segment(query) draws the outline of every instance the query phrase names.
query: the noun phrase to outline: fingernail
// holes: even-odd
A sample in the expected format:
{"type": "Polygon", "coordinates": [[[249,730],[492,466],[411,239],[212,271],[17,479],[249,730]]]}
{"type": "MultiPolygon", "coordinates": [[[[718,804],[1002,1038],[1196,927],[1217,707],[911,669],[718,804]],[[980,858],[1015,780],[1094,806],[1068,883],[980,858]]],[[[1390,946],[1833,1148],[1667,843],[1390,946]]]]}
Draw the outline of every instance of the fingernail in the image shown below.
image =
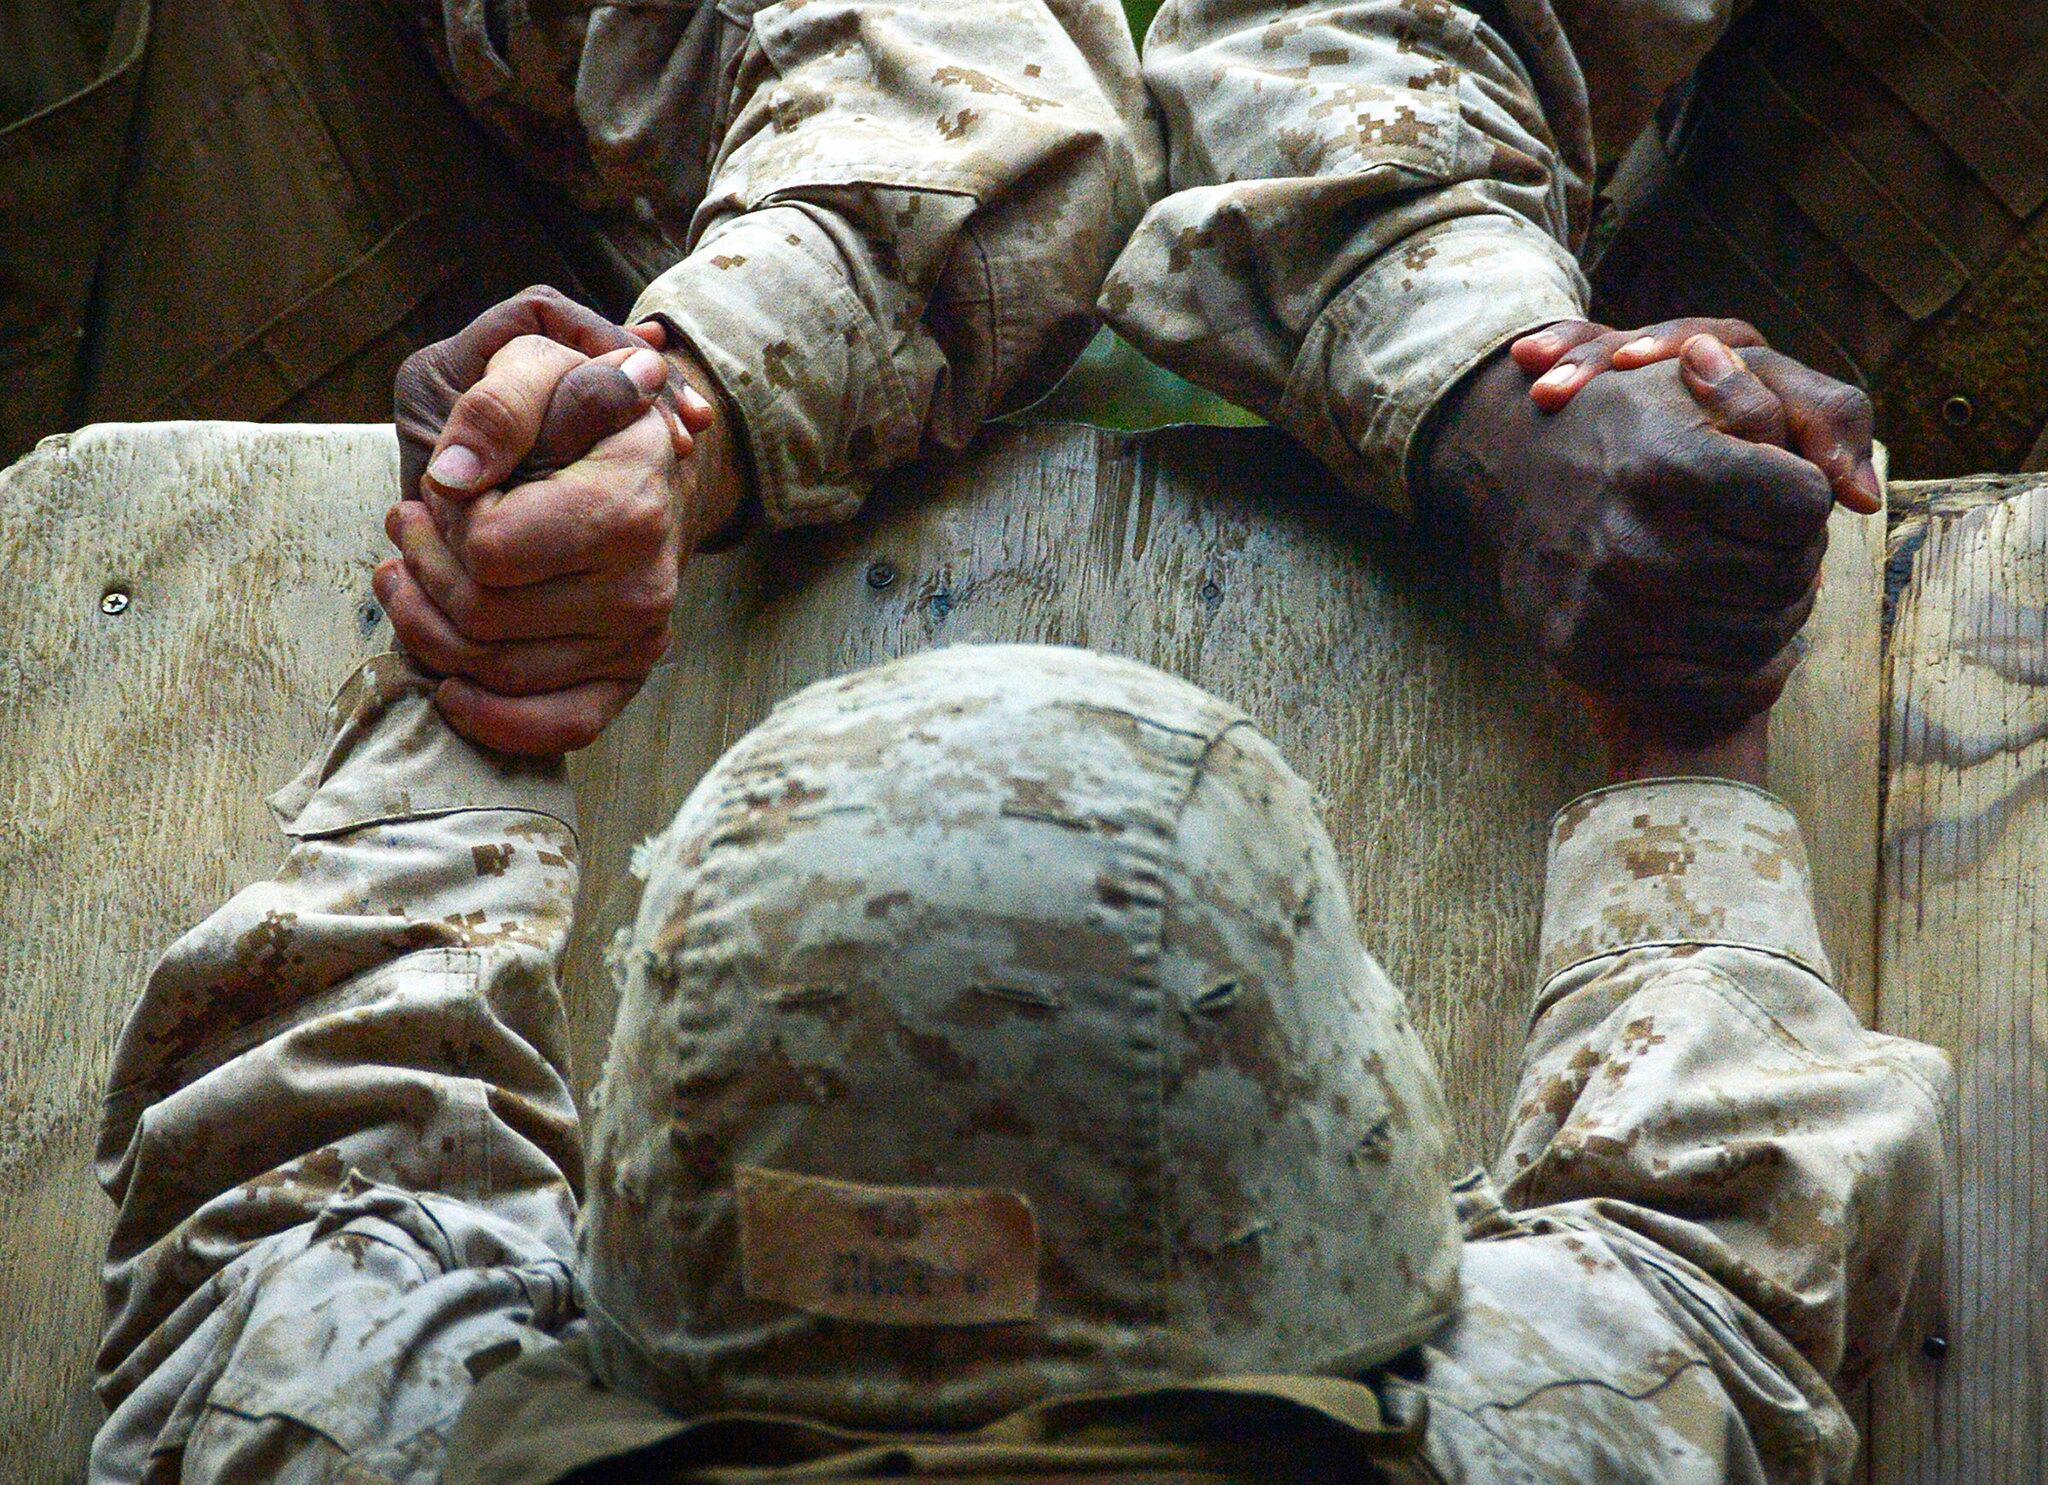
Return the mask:
{"type": "Polygon", "coordinates": [[[666,361],[660,354],[650,349],[642,349],[635,352],[625,360],[620,369],[643,396],[650,395],[659,390],[667,378],[668,370],[666,361]]]}
{"type": "Polygon", "coordinates": [[[713,409],[712,404],[692,386],[685,383],[682,390],[681,399],[692,412],[704,415],[712,413],[713,409]]]}
{"type": "Polygon", "coordinates": [[[1618,354],[1648,355],[1657,349],[1659,342],[1653,337],[1644,336],[1630,341],[1620,347],[1618,354]]]}
{"type": "Polygon", "coordinates": [[[694,449],[694,439],[678,414],[672,409],[665,406],[660,409],[670,437],[672,451],[678,459],[687,457],[694,449]]]}
{"type": "Polygon", "coordinates": [[[1537,379],[1534,385],[1538,387],[1561,387],[1571,382],[1577,373],[1577,367],[1568,364],[1555,366],[1537,379]]]}
{"type": "Polygon", "coordinates": [[[446,489],[467,490],[474,488],[480,481],[483,469],[482,461],[475,452],[459,444],[453,444],[442,450],[429,465],[426,474],[437,483],[446,489]]]}
{"type": "Polygon", "coordinates": [[[1729,350],[1715,337],[1703,334],[1688,340],[1682,350],[1682,355],[1698,376],[1710,383],[1717,383],[1734,374],[1739,367],[1729,350]]]}

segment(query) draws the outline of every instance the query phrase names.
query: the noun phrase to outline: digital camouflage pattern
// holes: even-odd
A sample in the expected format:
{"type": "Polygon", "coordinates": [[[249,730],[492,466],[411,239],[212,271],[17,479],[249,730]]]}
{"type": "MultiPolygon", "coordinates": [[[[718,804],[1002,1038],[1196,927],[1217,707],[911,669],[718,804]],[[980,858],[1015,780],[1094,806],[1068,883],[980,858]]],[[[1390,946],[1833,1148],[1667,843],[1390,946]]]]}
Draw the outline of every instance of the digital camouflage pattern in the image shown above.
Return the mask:
{"type": "Polygon", "coordinates": [[[582,1153],[556,979],[577,887],[571,794],[560,767],[487,757],[448,730],[428,699],[431,685],[395,654],[368,661],[340,691],[326,747],[271,804],[293,846],[275,878],[247,889],[166,951],[121,1036],[103,1116],[98,1174],[121,1208],[108,1253],[99,1390],[112,1411],[92,1450],[91,1480],[326,1481],[344,1461],[359,1461],[366,1479],[433,1479],[466,1364],[530,1325],[552,1331],[574,1317],[570,1258],[582,1153]]]}
{"type": "Polygon", "coordinates": [[[1133,42],[1115,0],[679,0],[626,5],[509,0],[183,0],[179,7],[15,0],[0,28],[0,435],[0,464],[47,435],[91,421],[176,418],[388,420],[393,374],[405,357],[531,283],[546,282],[612,316],[662,314],[696,347],[737,411],[768,517],[792,523],[847,515],[879,472],[918,454],[959,447],[986,418],[1044,394],[1097,328],[1093,300],[1156,175],[1133,42]]]}
{"type": "Polygon", "coordinates": [[[296,845],[277,878],[246,891],[166,953],[122,1037],[104,1131],[102,1177],[122,1208],[111,1251],[95,1480],[407,1482],[446,1478],[544,1484],[598,1459],[700,1439],[717,1407],[716,1436],[790,1478],[841,1478],[882,1460],[965,1475],[1066,1464],[1191,1466],[1204,1432],[1355,1457],[1393,1479],[1711,1482],[1845,1480],[1855,1439],[1837,1398],[1888,1341],[1935,1206],[1947,1064],[1936,1050],[1865,1032],[1825,980],[1796,826],[1769,795],[1712,780],[1659,781],[1589,795],[1558,817],[1530,1053],[1497,1174],[1441,1184],[1434,1085],[1393,992],[1357,945],[1335,860],[1298,781],[1234,710],[1142,667],[1065,651],[956,648],[811,689],[740,743],[647,851],[644,909],[614,956],[628,992],[597,1116],[581,1251],[572,1240],[581,1166],[555,977],[576,877],[560,772],[496,763],[445,731],[418,676],[386,656],[343,689],[331,742],[277,806],[296,845]],[[955,1329],[931,1296],[1014,1307],[1032,1291],[1031,1318],[955,1329]],[[1320,1384],[1196,1373],[1345,1366],[1320,1384]],[[1004,1413],[1052,1390],[1106,1386],[1111,1398],[1004,1413]],[[849,1249],[855,1267],[804,1267],[816,1247],[849,1249]]]}
{"type": "Polygon", "coordinates": [[[1585,313],[1589,290],[1576,259],[1589,225],[1596,167],[1634,139],[1668,89],[1689,74],[1726,26],[1733,0],[1505,0],[1479,7],[1438,0],[1166,0],[1147,37],[1143,72],[1165,128],[1170,192],[1149,211],[1106,283],[1101,304],[1112,325],[1154,360],[1288,428],[1366,499],[1407,512],[1418,432],[1440,396],[1484,358],[1519,333],[1585,313]]]}
{"type": "Polygon", "coordinates": [[[685,1413],[742,1406],[866,1428],[976,1424],[1051,1395],[1187,1381],[1216,1373],[1364,1370],[1435,1330],[1455,1303],[1457,1266],[1439,1086],[1398,994],[1360,945],[1341,869],[1302,784],[1240,712],[1157,670],[1076,650],[996,646],[936,651],[804,690],[728,753],[643,854],[648,886],[622,959],[622,1004],[593,1122],[588,1199],[579,1252],[600,1375],[685,1413]],[[845,1324],[750,1295],[754,1247],[735,1231],[735,1168],[797,1173],[881,1188],[986,1188],[1020,1194],[1037,1217],[1037,1251],[999,1253],[988,1270],[1029,1263],[1041,1292],[1014,1324],[963,1327],[958,1296],[937,1324],[845,1324]]]}
{"type": "Polygon", "coordinates": [[[642,293],[630,318],[663,317],[696,349],[741,417],[758,492],[770,519],[788,524],[849,516],[877,473],[926,452],[960,449],[988,416],[1042,396],[1094,333],[1096,289],[1144,205],[1155,174],[1134,45],[1114,0],[727,0],[727,4],[572,7],[422,4],[421,23],[464,105],[589,210],[631,211],[688,252],[642,293]]]}

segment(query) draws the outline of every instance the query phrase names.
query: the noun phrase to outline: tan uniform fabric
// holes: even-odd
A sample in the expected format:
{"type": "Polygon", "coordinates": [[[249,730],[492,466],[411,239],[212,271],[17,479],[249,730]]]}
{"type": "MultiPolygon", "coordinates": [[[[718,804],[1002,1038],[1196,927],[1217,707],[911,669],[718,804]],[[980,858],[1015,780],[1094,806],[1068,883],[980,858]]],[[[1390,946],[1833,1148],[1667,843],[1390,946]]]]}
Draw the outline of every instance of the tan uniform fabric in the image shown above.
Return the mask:
{"type": "Polygon", "coordinates": [[[1437,1329],[1456,1305],[1459,1244],[1445,1167],[1446,1111],[1436,1073],[1398,991],[1360,943],[1349,888],[1308,789],[1241,711],[1158,669],[1069,647],[945,646],[804,689],[724,754],[638,860],[647,884],[619,956],[620,1007],[594,1109],[578,1269],[600,1377],[685,1415],[732,1409],[798,1415],[857,1429],[971,1426],[1058,1395],[1181,1384],[1216,1374],[1357,1371],[1390,1359],[1437,1329]],[[1008,1324],[982,1324],[951,1274],[972,1275],[1008,1324]],[[806,1249],[860,1265],[803,1279],[806,1249]],[[808,1212],[761,1210],[797,1196],[808,1212]]]}
{"type": "MultiPolygon", "coordinates": [[[[1111,0],[923,0],[571,6],[293,0],[136,0],[71,49],[68,71],[14,75],[24,53],[0,51],[0,196],[26,205],[0,222],[0,459],[79,419],[191,416],[383,419],[397,361],[528,282],[548,281],[616,316],[664,314],[697,346],[741,415],[767,513],[786,522],[846,515],[876,472],[928,449],[958,447],[990,413],[1041,394],[1087,341],[1100,278],[1144,202],[1135,50],[1111,0]]],[[[37,0],[30,29],[68,35],[81,5],[37,0]]]]}
{"type": "MultiPolygon", "coordinates": [[[[1587,313],[1590,292],[1576,257],[1586,246],[1598,170],[1620,158],[1670,92],[1695,72],[1744,5],[1724,0],[1167,0],[1146,42],[1144,71],[1167,131],[1171,192],[1150,211],[1104,289],[1110,322],[1150,356],[1289,428],[1369,501],[1406,511],[1414,488],[1418,428],[1457,378],[1519,332],[1587,313]]],[[[1910,326],[1893,293],[1922,318],[1949,303],[1967,345],[2001,324],[2038,344],[2047,271],[1992,273],[2038,200],[2048,125],[2048,9],[2020,0],[1922,5],[1939,34],[1907,48],[1908,6],[1891,0],[1760,0],[1703,75],[1744,131],[1739,145],[1702,149],[1693,209],[1649,201],[1635,249],[1609,266],[1605,311],[1628,325],[1680,314],[1747,313],[1787,349],[1849,378],[1893,363],[1839,356],[1827,343],[1910,326]],[[1708,217],[1763,265],[1738,292],[1708,217]],[[1825,34],[1849,25],[1890,72],[1881,85],[1825,34]],[[1755,72],[1758,54],[1793,80],[1734,86],[1727,74],[1755,72]],[[1964,309],[1961,254],[1982,289],[1964,309]],[[1776,58],[1790,32],[1802,56],[1776,58]]],[[[1952,393],[1970,394],[1978,441],[1946,452],[2009,468],[2048,417],[2041,388],[1994,396],[2013,377],[2012,356],[1981,356],[1969,376],[1944,365],[1925,393],[1880,398],[1881,436],[1906,440],[1909,468],[1952,393]]]]}
{"type": "MultiPolygon", "coordinates": [[[[508,769],[451,738],[402,663],[386,656],[343,688],[332,741],[277,806],[294,848],[276,878],[247,890],[166,953],[117,1051],[103,1139],[103,1179],[122,1208],[112,1247],[101,1390],[113,1412],[94,1450],[95,1479],[436,1481],[475,1380],[517,1365],[493,1396],[525,1397],[538,1371],[574,1390],[582,1333],[569,1278],[579,1156],[555,976],[575,882],[566,790],[552,769],[508,769]]],[[[1458,1480],[1801,1481],[1844,1478],[1854,1441],[1836,1396],[1887,1342],[1936,1197],[1945,1060],[1935,1050],[1864,1032],[1826,982],[1795,824],[1769,796],[1727,784],[1680,780],[1604,791],[1566,810],[1556,827],[1530,1054],[1497,1178],[1461,1188],[1464,1303],[1421,1349],[1366,1377],[1376,1408],[1346,1407],[1389,1474],[1458,1480]],[[1401,1434],[1426,1404],[1419,1457],[1404,1464],[1372,1419],[1401,1434]]],[[[595,1409],[580,1458],[602,1458],[688,1432],[645,1406],[595,1409]]],[[[464,1421],[464,1457],[512,1458],[533,1439],[487,1409],[464,1421]]],[[[1090,1445],[1159,1441],[1156,1422],[1120,1436],[1110,1419],[1090,1445]]],[[[574,1449],[548,1445],[542,1458],[569,1470],[574,1449]]]]}

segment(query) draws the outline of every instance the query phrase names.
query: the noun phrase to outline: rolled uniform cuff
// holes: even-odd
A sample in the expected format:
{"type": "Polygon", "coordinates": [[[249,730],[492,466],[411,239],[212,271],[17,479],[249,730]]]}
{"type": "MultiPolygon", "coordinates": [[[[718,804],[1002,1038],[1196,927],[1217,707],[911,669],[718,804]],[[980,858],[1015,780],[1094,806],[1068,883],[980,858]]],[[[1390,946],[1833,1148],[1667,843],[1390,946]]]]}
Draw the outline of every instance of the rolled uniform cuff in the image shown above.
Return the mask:
{"type": "Polygon", "coordinates": [[[481,748],[453,732],[434,707],[431,696],[438,683],[398,653],[385,653],[365,661],[341,687],[328,712],[328,744],[310,760],[298,777],[270,797],[269,804],[284,833],[299,840],[329,836],[371,824],[480,810],[521,810],[548,816],[575,830],[573,797],[561,760],[516,757],[481,748]]]}
{"type": "Polygon", "coordinates": [[[1499,218],[1459,218],[1422,231],[1374,259],[1322,312],[1303,339],[1275,420],[1309,447],[1352,489],[1407,516],[1414,512],[1420,432],[1439,400],[1504,343],[1543,326],[1584,315],[1588,290],[1577,264],[1563,247],[1538,229],[1499,218]]]}
{"type": "Polygon", "coordinates": [[[772,525],[787,526],[843,520],[859,509],[870,483],[857,472],[856,447],[881,455],[905,426],[915,430],[918,420],[879,339],[871,314],[849,285],[837,249],[807,211],[796,206],[751,210],[717,230],[646,289],[630,313],[629,324],[658,317],[696,353],[736,413],[761,510],[772,525]]]}
{"type": "Polygon", "coordinates": [[[1785,805],[1763,790],[1721,779],[1674,778],[1619,785],[1584,795],[1557,814],[1552,826],[1540,956],[1539,999],[1557,976],[1596,959],[1648,947],[1731,946],[1778,955],[1833,983],[1812,907],[1810,873],[1798,824],[1785,805]]]}

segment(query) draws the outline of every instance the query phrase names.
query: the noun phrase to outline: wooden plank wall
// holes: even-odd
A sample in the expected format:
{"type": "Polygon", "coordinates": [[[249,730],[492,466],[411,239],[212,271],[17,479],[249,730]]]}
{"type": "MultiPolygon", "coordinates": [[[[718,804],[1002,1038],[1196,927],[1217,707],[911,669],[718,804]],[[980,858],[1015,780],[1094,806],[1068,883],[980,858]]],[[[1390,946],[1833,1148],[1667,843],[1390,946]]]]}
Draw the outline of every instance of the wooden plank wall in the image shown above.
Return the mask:
{"type": "Polygon", "coordinates": [[[2048,1216],[2042,1197],[2048,1174],[2048,706],[2048,483],[2002,479],[1907,491],[1908,511],[1894,533],[1896,606],[1890,649],[1889,756],[1881,897],[1879,1019],[1883,1029],[1943,1044],[1957,1058],[1959,1086],[1941,1248],[1927,1267],[1901,1343],[1875,1382],[1870,1450],[1874,1479],[1892,1485],[2037,1485],[2048,1473],[2048,1216]]]}
{"type": "MultiPolygon", "coordinates": [[[[1457,1107],[1459,1155],[1479,1159],[1492,1145],[1520,1046],[1547,814],[1593,778],[1589,743],[1458,574],[1390,538],[1291,446],[1267,432],[1179,429],[1139,437],[1041,426],[995,430],[964,462],[912,472],[856,522],[693,564],[676,627],[683,640],[632,711],[576,768],[584,819],[586,893],[568,974],[581,1082],[594,1077],[613,1003],[598,951],[631,908],[630,845],[660,825],[710,759],[794,685],[882,657],[960,640],[1045,640],[1095,645],[1169,667],[1245,705],[1320,792],[1351,876],[1367,940],[1408,987],[1457,1107]]],[[[99,1087],[117,1026],[155,950],[279,854],[257,796],[292,773],[328,694],[355,658],[389,639],[366,593],[392,480],[393,448],[385,430],[160,425],[96,429],[51,443],[0,480],[0,873],[0,1295],[0,1474],[35,1485],[76,1480],[97,1413],[85,1386],[98,1303],[93,1271],[109,1214],[87,1168],[99,1087]],[[131,595],[123,613],[101,612],[110,587],[131,595]]],[[[1869,1006],[1875,873],[1880,543],[1872,522],[1839,528],[1809,658],[1774,731],[1773,774],[1806,823],[1821,870],[1827,936],[1853,998],[1869,1006]]]]}

